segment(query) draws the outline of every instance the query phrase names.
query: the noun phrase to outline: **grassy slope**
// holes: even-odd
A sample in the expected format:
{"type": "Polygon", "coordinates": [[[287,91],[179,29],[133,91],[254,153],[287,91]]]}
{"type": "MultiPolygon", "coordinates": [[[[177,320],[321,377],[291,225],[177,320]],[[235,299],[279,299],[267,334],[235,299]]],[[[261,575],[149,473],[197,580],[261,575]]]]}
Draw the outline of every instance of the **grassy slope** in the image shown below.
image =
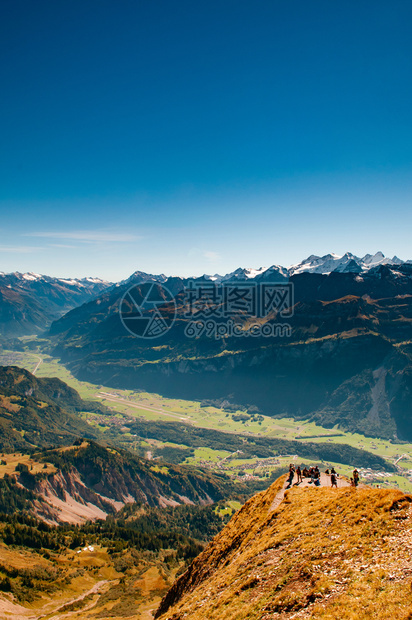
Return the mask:
{"type": "Polygon", "coordinates": [[[172,583],[180,564],[171,567],[163,560],[168,556],[166,551],[159,554],[126,552],[122,554],[108,554],[106,547],[94,546],[94,552],[87,551],[79,553],[69,549],[49,553],[47,558],[23,548],[17,549],[0,543],[0,579],[6,579],[9,573],[13,596],[8,592],[0,592],[0,617],[17,619],[29,616],[32,620],[36,619],[54,617],[57,612],[63,613],[66,620],[85,619],[85,612],[90,620],[101,618],[120,617],[147,619],[153,617],[148,613],[158,605],[162,594],[172,583]]]}
{"type": "Polygon", "coordinates": [[[288,492],[285,499],[275,511],[271,511],[271,504],[284,483],[281,478],[267,490],[253,497],[193,563],[190,568],[174,585],[163,602],[158,615],[163,620],[177,620],[183,617],[188,620],[269,620],[276,614],[285,619],[302,617],[329,620],[343,617],[349,620],[372,618],[383,620],[393,617],[401,620],[409,618],[412,601],[410,582],[412,563],[408,547],[412,544],[410,503],[412,498],[394,490],[358,489],[294,489],[288,492]]]}

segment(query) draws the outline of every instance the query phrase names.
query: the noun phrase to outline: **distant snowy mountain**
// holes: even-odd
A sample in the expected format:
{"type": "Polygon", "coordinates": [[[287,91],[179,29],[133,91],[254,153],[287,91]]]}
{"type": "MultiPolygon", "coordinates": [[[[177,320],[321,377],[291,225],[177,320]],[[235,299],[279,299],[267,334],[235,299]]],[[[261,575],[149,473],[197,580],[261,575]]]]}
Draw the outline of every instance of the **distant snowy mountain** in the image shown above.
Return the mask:
{"type": "MultiPolygon", "coordinates": [[[[395,255],[392,259],[384,256],[380,251],[373,255],[367,254],[361,258],[356,256],[349,252],[345,253],[343,256],[332,253],[322,256],[312,255],[299,263],[286,268],[278,265],[274,265],[268,268],[239,268],[232,272],[223,276],[218,274],[212,276],[205,274],[202,279],[218,282],[231,281],[244,281],[252,279],[261,280],[270,280],[276,282],[286,281],[290,276],[306,273],[328,274],[333,272],[348,273],[359,273],[369,271],[381,265],[387,265],[391,266],[400,265],[405,263],[395,255]]],[[[409,263],[412,261],[405,261],[409,263]]]]}
{"type": "Polygon", "coordinates": [[[216,273],[214,276],[206,276],[208,279],[220,282],[227,281],[232,281],[239,280],[244,281],[255,278],[265,272],[268,268],[259,267],[261,268],[239,268],[232,272],[222,276],[216,273]]]}
{"type": "Polygon", "coordinates": [[[142,272],[137,270],[128,278],[120,282],[115,286],[121,286],[125,284],[131,284],[129,285],[141,283],[148,281],[163,283],[169,278],[163,274],[155,275],[142,272]]]}
{"type": "Polygon", "coordinates": [[[383,253],[379,251],[375,255],[367,254],[362,258],[356,256],[348,252],[341,256],[332,253],[321,257],[312,255],[297,265],[293,265],[288,268],[289,275],[293,275],[304,272],[328,274],[334,271],[339,272],[349,272],[358,273],[372,269],[380,265],[398,265],[404,262],[396,256],[392,258],[385,257],[383,253]]]}
{"type": "Polygon", "coordinates": [[[0,286],[4,286],[6,284],[19,284],[23,286],[28,283],[45,283],[56,284],[60,283],[64,286],[74,287],[99,290],[111,285],[111,283],[99,278],[93,277],[85,277],[80,279],[76,278],[58,278],[39,274],[32,272],[21,273],[16,271],[11,273],[0,272],[0,286]]]}
{"type": "Polygon", "coordinates": [[[92,299],[108,288],[112,284],[99,278],[89,277],[80,279],[56,278],[31,272],[23,273],[16,272],[8,274],[0,272],[0,336],[10,337],[43,332],[52,321],[68,311],[92,299]]]}
{"type": "MultiPolygon", "coordinates": [[[[253,279],[259,280],[266,279],[270,279],[273,281],[282,281],[288,279],[288,271],[283,267],[277,265],[273,265],[269,268],[263,267],[257,268],[239,268],[233,272],[221,277],[220,276],[220,281],[237,281],[235,280],[245,281],[253,279]]],[[[215,276],[215,280],[219,278],[215,276]]]]}

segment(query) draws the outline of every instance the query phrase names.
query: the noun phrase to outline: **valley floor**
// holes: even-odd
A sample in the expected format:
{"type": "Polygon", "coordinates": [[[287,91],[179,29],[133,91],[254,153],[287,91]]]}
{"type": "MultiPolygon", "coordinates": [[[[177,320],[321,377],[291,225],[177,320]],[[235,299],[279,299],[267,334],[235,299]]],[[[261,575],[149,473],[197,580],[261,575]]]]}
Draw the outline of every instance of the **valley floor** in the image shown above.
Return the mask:
{"type": "MultiPolygon", "coordinates": [[[[339,428],[326,429],[311,422],[296,421],[291,418],[273,418],[261,415],[242,420],[233,419],[243,411],[229,413],[225,409],[213,406],[201,406],[201,402],[165,398],[157,394],[128,390],[122,390],[78,381],[58,359],[43,353],[40,348],[36,351],[1,351],[0,364],[13,364],[23,367],[32,372],[36,369],[36,377],[58,377],[77,390],[82,398],[100,401],[113,412],[107,416],[84,412],[83,417],[92,426],[104,432],[115,432],[128,450],[136,450],[147,457],[153,458],[153,452],[162,447],[187,448],[181,444],[148,439],[144,442],[138,441],[122,426],[131,419],[138,419],[182,422],[201,428],[218,430],[228,433],[296,440],[302,443],[310,441],[330,444],[343,443],[378,455],[397,465],[397,472],[361,470],[361,478],[370,485],[382,488],[398,488],[406,492],[412,491],[412,444],[406,443],[399,444],[383,439],[366,437],[360,434],[346,432],[339,428]],[[43,362],[39,367],[39,354],[43,362]]],[[[197,465],[245,479],[263,479],[272,473],[288,466],[292,456],[297,461],[306,462],[298,455],[288,454],[265,459],[242,458],[242,455],[222,450],[215,450],[205,446],[195,448],[192,454],[186,457],[185,463],[197,465]]],[[[341,474],[349,476],[353,468],[338,462],[327,463],[336,467],[341,474]]]]}

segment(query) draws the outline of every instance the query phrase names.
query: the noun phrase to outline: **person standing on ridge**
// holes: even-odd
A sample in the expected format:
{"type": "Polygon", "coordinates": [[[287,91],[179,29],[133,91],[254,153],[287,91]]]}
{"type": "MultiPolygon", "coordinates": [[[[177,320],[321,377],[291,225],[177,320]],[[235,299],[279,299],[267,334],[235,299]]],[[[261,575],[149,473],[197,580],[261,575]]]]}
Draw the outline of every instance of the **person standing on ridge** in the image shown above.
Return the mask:
{"type": "Polygon", "coordinates": [[[359,473],[357,469],[355,468],[353,472],[353,476],[354,486],[357,487],[359,483],[359,473]]]}
{"type": "Polygon", "coordinates": [[[288,481],[288,485],[291,486],[293,481],[295,470],[293,464],[290,464],[289,471],[288,481]]]}

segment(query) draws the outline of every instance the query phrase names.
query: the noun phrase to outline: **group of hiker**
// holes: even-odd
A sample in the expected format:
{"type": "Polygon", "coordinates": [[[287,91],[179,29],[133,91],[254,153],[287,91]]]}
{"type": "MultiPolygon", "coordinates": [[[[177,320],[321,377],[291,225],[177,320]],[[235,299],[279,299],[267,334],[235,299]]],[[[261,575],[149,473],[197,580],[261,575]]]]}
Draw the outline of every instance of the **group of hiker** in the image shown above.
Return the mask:
{"type": "MultiPolygon", "coordinates": [[[[303,480],[303,478],[310,478],[309,484],[313,484],[316,486],[320,486],[321,482],[321,475],[318,465],[307,468],[306,465],[302,470],[300,466],[295,467],[292,463],[289,467],[288,485],[291,486],[293,482],[295,474],[297,475],[297,484],[300,484],[303,480]]],[[[330,476],[331,486],[333,488],[337,488],[337,484],[339,475],[333,467],[324,471],[326,475],[330,476]]],[[[359,471],[355,468],[352,476],[350,479],[350,486],[357,487],[359,483],[359,471]]]]}

